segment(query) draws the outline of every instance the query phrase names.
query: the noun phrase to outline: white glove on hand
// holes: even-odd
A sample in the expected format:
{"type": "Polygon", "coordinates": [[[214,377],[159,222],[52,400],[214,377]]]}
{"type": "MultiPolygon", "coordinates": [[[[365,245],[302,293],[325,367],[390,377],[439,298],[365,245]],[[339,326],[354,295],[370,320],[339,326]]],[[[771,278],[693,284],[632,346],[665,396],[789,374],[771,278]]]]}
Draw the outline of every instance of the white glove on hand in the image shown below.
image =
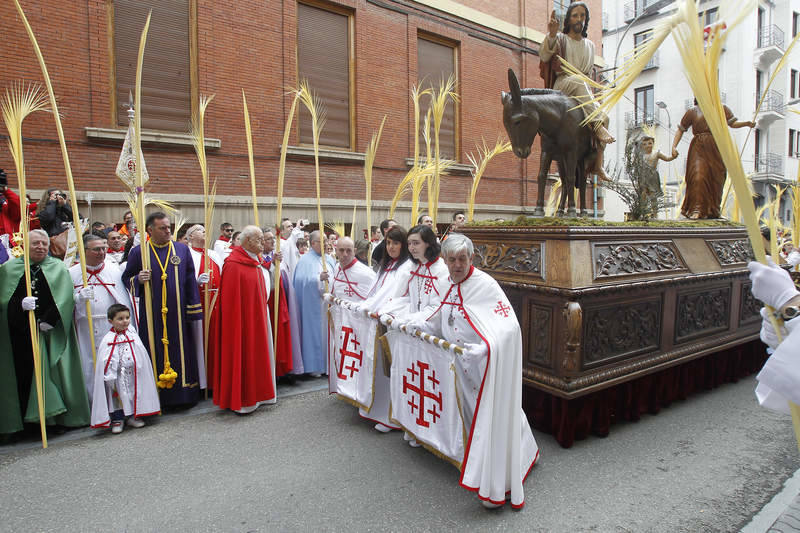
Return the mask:
{"type": "Polygon", "coordinates": [[[380,314],[379,319],[382,324],[388,327],[392,327],[396,329],[399,325],[399,322],[391,315],[387,313],[383,313],[385,314],[380,314]],[[389,325],[389,321],[392,321],[392,326],[389,325]]]}
{"type": "Polygon", "coordinates": [[[760,335],[761,340],[771,348],[775,350],[780,343],[788,334],[787,329],[780,327],[781,333],[780,339],[778,336],[769,317],[769,313],[763,306],[760,311],[762,318],[762,325],[760,335]]]}
{"type": "Polygon", "coordinates": [[[485,357],[488,353],[488,347],[483,343],[468,343],[463,346],[465,351],[464,355],[470,358],[481,357],[485,357]]]}
{"type": "Polygon", "coordinates": [[[46,322],[40,322],[39,324],[39,328],[41,332],[45,333],[53,329],[55,327],[46,322]]]}
{"type": "Polygon", "coordinates": [[[84,302],[88,300],[92,300],[94,297],[94,289],[90,286],[86,286],[88,287],[83,287],[78,290],[75,295],[77,302],[84,302]]]}
{"type": "Polygon", "coordinates": [[[37,297],[29,296],[23,298],[21,302],[22,308],[25,311],[34,311],[36,307],[37,297]]]}
{"type": "Polygon", "coordinates": [[[800,264],[800,251],[796,250],[794,250],[788,255],[787,259],[787,263],[794,267],[800,264]]]}
{"type": "Polygon", "coordinates": [[[788,272],[775,264],[769,256],[767,256],[768,266],[754,261],[747,264],[750,271],[750,279],[752,283],[752,294],[758,299],[767,305],[780,310],[790,299],[799,294],[788,272]]]}
{"type": "Polygon", "coordinates": [[[204,273],[199,274],[198,279],[197,277],[198,284],[202,285],[208,283],[210,279],[210,275],[208,273],[204,272],[204,273]]]}
{"type": "Polygon", "coordinates": [[[412,332],[416,330],[423,332],[427,329],[425,327],[427,323],[425,321],[417,319],[413,319],[408,321],[405,325],[407,330],[412,332]]]}

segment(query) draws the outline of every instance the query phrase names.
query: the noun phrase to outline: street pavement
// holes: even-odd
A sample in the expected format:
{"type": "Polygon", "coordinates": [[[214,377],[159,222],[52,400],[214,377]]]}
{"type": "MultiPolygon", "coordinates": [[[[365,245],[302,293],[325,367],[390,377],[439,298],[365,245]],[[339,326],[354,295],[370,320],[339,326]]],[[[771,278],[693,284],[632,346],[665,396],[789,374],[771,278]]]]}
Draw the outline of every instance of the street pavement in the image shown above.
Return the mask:
{"type": "MultiPolygon", "coordinates": [[[[422,449],[414,449],[405,444],[400,433],[378,434],[351,406],[328,395],[321,380],[303,383],[305,393],[281,397],[277,405],[263,407],[248,417],[220,411],[206,404],[184,413],[156,418],[143,429],[126,428],[121,436],[94,430],[78,430],[54,439],[45,451],[32,442],[0,446],[0,531],[10,531],[394,531],[537,531],[666,532],[737,531],[748,524],[800,468],[800,460],[789,418],[759,408],[753,396],[754,379],[750,378],[693,396],[639,422],[616,424],[606,439],[592,437],[563,450],[551,436],[534,431],[542,455],[525,484],[526,504],[523,510],[484,510],[474,495],[459,487],[457,469],[422,449]]],[[[297,391],[283,386],[278,392],[297,391]]]]}

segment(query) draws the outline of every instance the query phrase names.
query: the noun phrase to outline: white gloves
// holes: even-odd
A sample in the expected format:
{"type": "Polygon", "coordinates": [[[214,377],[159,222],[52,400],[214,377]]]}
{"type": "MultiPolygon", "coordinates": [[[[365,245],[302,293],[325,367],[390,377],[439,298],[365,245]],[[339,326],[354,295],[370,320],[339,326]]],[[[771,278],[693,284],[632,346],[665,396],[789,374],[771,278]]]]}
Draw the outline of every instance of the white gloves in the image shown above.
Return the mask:
{"type": "Polygon", "coordinates": [[[794,267],[800,264],[800,251],[796,250],[793,250],[787,257],[787,263],[794,267]]]}
{"type": "Polygon", "coordinates": [[[46,322],[40,322],[39,324],[39,328],[41,332],[45,333],[53,329],[55,327],[46,322]]]}
{"type": "Polygon", "coordinates": [[[92,300],[94,297],[94,288],[90,286],[80,288],[80,289],[75,292],[75,302],[84,302],[88,300],[92,300]]]}
{"type": "Polygon", "coordinates": [[[488,353],[488,346],[484,343],[468,343],[463,346],[464,348],[464,355],[470,358],[481,357],[485,357],[488,353]]]}
{"type": "Polygon", "coordinates": [[[202,285],[208,283],[210,279],[210,275],[208,273],[204,272],[204,273],[199,274],[197,279],[198,283],[198,284],[202,285]]]}
{"type": "Polygon", "coordinates": [[[786,338],[789,332],[783,327],[780,328],[780,339],[778,336],[769,317],[769,313],[763,306],[760,311],[762,318],[762,325],[760,335],[761,340],[771,348],[775,350],[782,340],[786,338]]]}
{"type": "Polygon", "coordinates": [[[788,272],[775,264],[768,255],[768,266],[754,261],[747,264],[750,271],[750,278],[752,282],[752,294],[758,299],[767,305],[780,310],[790,299],[799,294],[788,272]]]}
{"type": "Polygon", "coordinates": [[[393,326],[397,327],[398,323],[393,316],[387,313],[386,313],[379,315],[379,319],[382,324],[391,327],[389,324],[389,321],[392,321],[393,326]]]}
{"type": "Polygon", "coordinates": [[[423,332],[425,331],[426,322],[422,320],[416,319],[410,319],[405,325],[407,330],[412,332],[416,330],[423,332]]]}
{"type": "Polygon", "coordinates": [[[22,308],[25,311],[34,311],[36,307],[37,297],[29,296],[23,298],[21,302],[22,308]]]}

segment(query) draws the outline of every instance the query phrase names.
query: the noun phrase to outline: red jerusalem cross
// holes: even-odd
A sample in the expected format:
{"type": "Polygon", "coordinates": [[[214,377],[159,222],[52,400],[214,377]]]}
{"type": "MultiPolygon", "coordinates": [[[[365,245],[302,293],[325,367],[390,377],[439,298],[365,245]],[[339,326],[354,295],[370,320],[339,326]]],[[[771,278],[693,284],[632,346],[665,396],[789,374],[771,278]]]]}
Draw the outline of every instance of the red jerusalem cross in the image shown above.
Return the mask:
{"type": "Polygon", "coordinates": [[[425,419],[425,413],[430,414],[434,425],[441,416],[440,411],[442,408],[442,392],[434,393],[440,382],[435,376],[435,370],[431,370],[431,375],[426,376],[426,372],[429,368],[429,364],[417,360],[407,371],[412,379],[410,383],[405,374],[403,377],[403,395],[410,391],[419,395],[419,404],[414,396],[409,399],[408,404],[411,408],[411,414],[417,413],[416,424],[422,427],[430,427],[430,422],[425,419]],[[434,404],[429,404],[431,408],[426,411],[425,404],[425,398],[433,399],[434,404]],[[432,383],[432,390],[425,390],[425,382],[426,378],[432,383]],[[414,377],[419,377],[419,386],[413,385],[414,377]],[[418,372],[415,368],[415,363],[419,370],[418,372]]]}
{"type": "Polygon", "coordinates": [[[352,344],[353,350],[357,350],[360,345],[351,327],[342,326],[342,331],[344,338],[342,343],[342,347],[339,351],[341,355],[340,368],[337,374],[338,379],[346,380],[352,377],[359,372],[362,361],[363,351],[352,351],[348,350],[348,346],[352,344]],[[348,356],[351,358],[349,367],[345,365],[348,356]],[[345,375],[344,371],[349,371],[349,376],[345,375]],[[355,365],[357,361],[358,366],[355,365]]]}
{"type": "Polygon", "coordinates": [[[510,309],[510,307],[506,306],[500,301],[497,302],[498,306],[493,310],[497,314],[502,314],[504,318],[505,317],[508,317],[508,313],[510,309]]]}
{"type": "Polygon", "coordinates": [[[132,172],[135,171],[135,161],[131,160],[129,160],[127,164],[127,166],[128,170],[132,172]]]}

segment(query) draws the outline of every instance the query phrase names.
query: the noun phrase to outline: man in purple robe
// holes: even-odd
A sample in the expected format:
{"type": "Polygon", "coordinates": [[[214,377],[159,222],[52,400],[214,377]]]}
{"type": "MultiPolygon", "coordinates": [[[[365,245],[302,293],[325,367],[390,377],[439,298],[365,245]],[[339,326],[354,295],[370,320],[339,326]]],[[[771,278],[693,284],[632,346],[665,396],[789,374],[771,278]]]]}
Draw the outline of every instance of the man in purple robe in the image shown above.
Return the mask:
{"type": "Polygon", "coordinates": [[[206,380],[204,360],[202,321],[203,316],[198,284],[194,269],[194,264],[188,247],[182,243],[172,241],[169,217],[161,211],[149,215],[146,222],[146,231],[150,238],[143,243],[149,249],[151,270],[142,270],[141,246],[137,246],[131,249],[122,279],[123,284],[139,298],[139,335],[151,356],[154,349],[156,365],[155,374],[156,378],[164,372],[164,354],[167,349],[170,365],[178,375],[172,388],[159,388],[162,407],[173,407],[192,406],[198,402],[201,388],[206,388],[206,380]],[[144,282],[149,280],[152,299],[153,345],[149,342],[144,282]],[[163,326],[164,322],[162,312],[166,306],[166,334],[163,326]]]}

